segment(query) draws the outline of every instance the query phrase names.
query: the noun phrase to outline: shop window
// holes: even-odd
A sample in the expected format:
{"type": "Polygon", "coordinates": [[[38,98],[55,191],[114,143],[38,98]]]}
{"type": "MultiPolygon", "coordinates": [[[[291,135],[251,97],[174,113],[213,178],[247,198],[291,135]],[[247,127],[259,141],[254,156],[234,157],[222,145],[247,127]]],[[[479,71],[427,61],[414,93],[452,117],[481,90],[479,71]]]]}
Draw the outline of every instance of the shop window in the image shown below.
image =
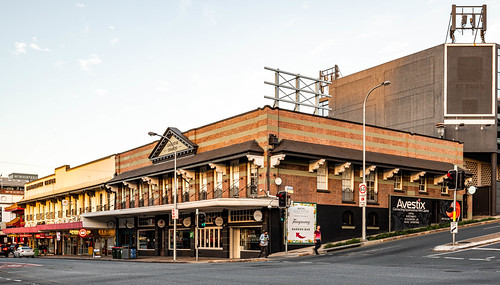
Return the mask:
{"type": "Polygon", "coordinates": [[[198,229],[199,245],[200,248],[209,249],[222,249],[221,236],[221,232],[222,228],[218,227],[206,227],[208,228],[198,229]]]}
{"type": "Polygon", "coordinates": [[[260,245],[259,247],[260,239],[259,240],[262,229],[260,228],[241,228],[240,231],[240,246],[241,250],[256,250],[254,251],[260,250],[260,245]]]}
{"type": "Polygon", "coordinates": [[[345,211],[342,215],[342,228],[345,229],[354,229],[354,216],[352,212],[350,211],[345,211]]]}
{"type": "Polygon", "coordinates": [[[376,182],[376,170],[372,170],[374,171],[370,171],[370,173],[366,175],[367,195],[367,202],[370,202],[374,203],[378,202],[378,194],[376,182]]]}
{"type": "Polygon", "coordinates": [[[143,250],[151,250],[155,249],[155,230],[138,230],[138,240],[137,245],[138,243],[138,249],[143,250]]]}
{"type": "Polygon", "coordinates": [[[354,201],[353,180],[352,169],[346,169],[346,170],[342,172],[342,201],[346,202],[350,202],[354,201]]]}
{"type": "Polygon", "coordinates": [[[403,190],[403,182],[402,184],[403,178],[403,174],[401,170],[399,172],[394,174],[393,179],[394,177],[394,190],[403,190]]]}
{"type": "Polygon", "coordinates": [[[426,192],[426,175],[423,175],[419,177],[419,192],[426,192]]]}
{"type": "Polygon", "coordinates": [[[368,212],[366,224],[368,228],[374,229],[378,229],[379,227],[379,221],[378,214],[374,212],[370,212],[369,214],[368,212]]]}
{"type": "MultiPolygon", "coordinates": [[[[190,250],[190,229],[178,229],[177,232],[177,249],[186,249],[190,250]]],[[[173,233],[174,233],[173,229],[169,229],[169,249],[173,250],[173,233]]]]}

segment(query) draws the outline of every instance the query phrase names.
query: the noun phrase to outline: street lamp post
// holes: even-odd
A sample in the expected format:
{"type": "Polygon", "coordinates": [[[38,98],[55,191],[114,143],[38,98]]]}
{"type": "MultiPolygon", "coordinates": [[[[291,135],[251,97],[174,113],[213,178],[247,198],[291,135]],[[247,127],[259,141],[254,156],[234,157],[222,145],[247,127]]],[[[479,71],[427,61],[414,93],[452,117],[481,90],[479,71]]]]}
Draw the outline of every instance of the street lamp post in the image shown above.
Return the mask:
{"type": "Polygon", "coordinates": [[[176,148],[174,144],[168,137],[161,135],[158,134],[154,132],[148,132],[148,135],[153,136],[158,136],[166,139],[171,143],[174,150],[174,210],[177,214],[173,220],[174,227],[173,242],[173,260],[176,261],[177,259],[177,218],[178,213],[177,204],[177,158],[177,152],[176,148]]]}
{"type": "MultiPolygon", "coordinates": [[[[365,128],[366,120],[366,103],[368,98],[372,91],[382,86],[386,86],[390,84],[392,82],[388,81],[385,81],[373,87],[367,94],[364,100],[363,105],[363,159],[363,163],[362,167],[363,175],[363,185],[366,185],[366,132],[365,128]]],[[[362,206],[362,240],[365,241],[366,239],[366,205],[362,206]]]]}

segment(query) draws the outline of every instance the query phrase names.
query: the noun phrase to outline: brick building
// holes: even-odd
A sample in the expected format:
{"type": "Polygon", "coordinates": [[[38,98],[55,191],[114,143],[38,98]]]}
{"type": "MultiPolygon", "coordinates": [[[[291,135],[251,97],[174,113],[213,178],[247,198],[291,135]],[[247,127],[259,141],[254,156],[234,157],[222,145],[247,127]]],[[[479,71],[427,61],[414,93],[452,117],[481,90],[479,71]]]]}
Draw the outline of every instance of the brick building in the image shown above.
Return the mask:
{"type": "MultiPolygon", "coordinates": [[[[83,213],[84,222],[105,223],[117,230],[117,244],[137,248],[139,255],[173,255],[173,226],[171,216],[176,191],[179,213],[176,251],[181,255],[194,255],[197,239],[200,255],[236,258],[255,257],[259,252],[258,238],[263,229],[269,229],[271,252],[284,250],[284,226],[276,197],[277,192],[285,189],[294,190],[289,194],[293,203],[289,210],[287,243],[292,247],[311,243],[310,230],[317,224],[322,225],[324,241],[332,241],[361,236],[361,209],[358,204],[358,187],[362,179],[362,124],[275,108],[265,107],[184,132],[168,127],[160,140],[116,155],[116,176],[106,184],[116,196],[115,210],[83,213]],[[196,210],[206,214],[206,228],[195,228],[196,210]],[[177,192],[174,188],[174,168],[177,176],[177,192]],[[300,220],[299,228],[292,223],[300,220]],[[306,225],[310,228],[301,233],[306,225]]],[[[367,125],[367,182],[368,186],[367,233],[372,234],[395,229],[448,221],[445,212],[452,200],[443,182],[446,172],[456,164],[463,165],[463,145],[458,142],[367,125]],[[423,211],[399,221],[394,209],[417,202],[426,207],[423,211]]],[[[465,209],[465,216],[470,216],[470,209],[465,209]]]]}

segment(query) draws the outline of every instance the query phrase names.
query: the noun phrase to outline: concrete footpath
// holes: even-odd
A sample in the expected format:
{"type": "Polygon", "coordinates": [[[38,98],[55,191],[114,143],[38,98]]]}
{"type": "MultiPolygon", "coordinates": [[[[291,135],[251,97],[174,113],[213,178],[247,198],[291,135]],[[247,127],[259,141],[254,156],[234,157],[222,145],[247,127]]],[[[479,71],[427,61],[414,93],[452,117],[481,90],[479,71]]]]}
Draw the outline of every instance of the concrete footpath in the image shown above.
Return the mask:
{"type": "MultiPolygon", "coordinates": [[[[71,259],[76,260],[84,260],[105,261],[103,260],[122,262],[139,262],[162,263],[218,263],[241,262],[248,262],[261,261],[270,259],[295,258],[301,256],[312,255],[314,246],[292,250],[285,252],[280,252],[272,254],[267,258],[233,259],[225,258],[227,259],[206,257],[199,257],[198,262],[195,257],[182,256],[178,256],[175,262],[171,256],[141,256],[131,259],[113,259],[112,256],[104,256],[96,258],[88,255],[84,255],[80,256],[76,255],[43,255],[37,258],[71,259]]],[[[473,238],[465,240],[457,241],[454,245],[450,243],[444,245],[436,246],[433,251],[452,251],[499,242],[500,242],[500,232],[492,234],[473,238]]],[[[359,243],[331,248],[326,248],[323,245],[319,252],[323,254],[328,252],[337,251],[345,249],[376,244],[399,239],[407,238],[434,233],[438,232],[449,231],[449,227],[435,230],[394,237],[371,241],[367,241],[359,243]]],[[[497,216],[495,220],[481,222],[460,226],[462,228],[499,222],[500,216],[497,216]]]]}

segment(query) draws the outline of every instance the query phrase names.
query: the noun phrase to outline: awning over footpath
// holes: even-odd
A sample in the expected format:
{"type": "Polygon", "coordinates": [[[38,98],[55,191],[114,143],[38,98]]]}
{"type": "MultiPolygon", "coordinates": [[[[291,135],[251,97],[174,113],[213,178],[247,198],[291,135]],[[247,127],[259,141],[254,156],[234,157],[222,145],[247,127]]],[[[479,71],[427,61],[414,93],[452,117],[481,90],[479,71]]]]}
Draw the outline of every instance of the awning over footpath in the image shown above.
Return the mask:
{"type": "Polygon", "coordinates": [[[11,234],[18,233],[16,234],[25,233],[36,233],[44,231],[64,230],[69,229],[79,229],[83,227],[81,221],[77,221],[79,222],[62,223],[58,224],[53,224],[39,225],[32,227],[23,227],[9,228],[3,229],[3,232],[7,234],[11,234]]]}
{"type": "MultiPolygon", "coordinates": [[[[357,150],[338,147],[325,145],[302,142],[284,139],[280,141],[279,145],[273,150],[273,154],[287,154],[292,156],[296,156],[310,158],[327,158],[339,161],[349,161],[362,162],[362,150],[357,150]]],[[[446,172],[454,167],[453,164],[436,161],[426,160],[400,156],[371,152],[366,152],[366,163],[378,165],[382,167],[392,167],[413,170],[423,170],[441,173],[446,172]]]]}
{"type": "MultiPolygon", "coordinates": [[[[255,140],[245,142],[225,147],[183,158],[177,160],[177,168],[184,168],[195,167],[204,163],[215,163],[226,160],[244,156],[248,154],[258,154],[262,155],[264,151],[255,140]]],[[[161,163],[129,171],[120,174],[106,183],[110,185],[139,178],[145,176],[151,176],[158,175],[173,171],[174,165],[174,161],[172,160],[164,163],[161,163]]]]}

